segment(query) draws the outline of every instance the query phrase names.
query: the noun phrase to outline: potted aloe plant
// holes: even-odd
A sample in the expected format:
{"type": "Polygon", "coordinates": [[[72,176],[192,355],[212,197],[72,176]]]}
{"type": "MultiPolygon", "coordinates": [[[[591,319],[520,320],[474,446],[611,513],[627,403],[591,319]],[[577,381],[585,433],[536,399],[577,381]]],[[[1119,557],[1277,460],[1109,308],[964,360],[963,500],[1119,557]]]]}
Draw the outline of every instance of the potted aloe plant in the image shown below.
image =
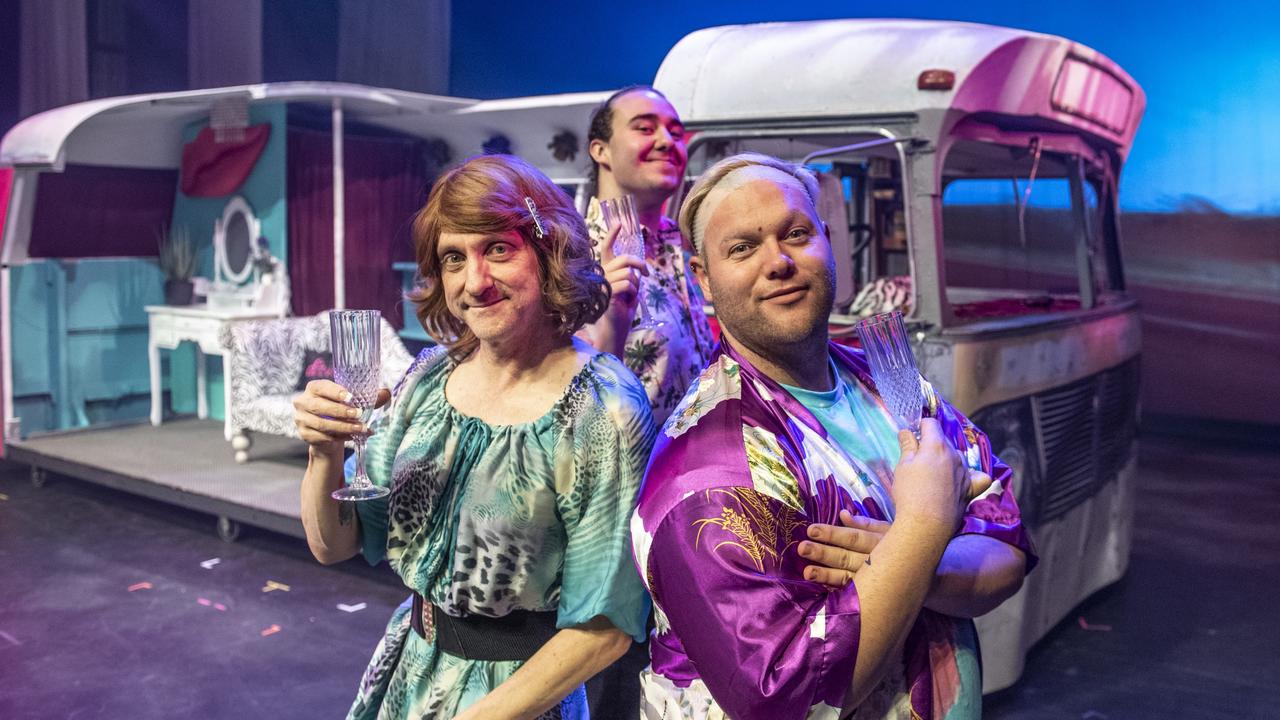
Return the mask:
{"type": "Polygon", "coordinates": [[[158,263],[165,276],[164,290],[165,304],[170,305],[190,305],[193,298],[193,278],[196,266],[196,253],[194,244],[187,228],[182,226],[173,226],[166,235],[161,235],[159,246],[158,263]]]}

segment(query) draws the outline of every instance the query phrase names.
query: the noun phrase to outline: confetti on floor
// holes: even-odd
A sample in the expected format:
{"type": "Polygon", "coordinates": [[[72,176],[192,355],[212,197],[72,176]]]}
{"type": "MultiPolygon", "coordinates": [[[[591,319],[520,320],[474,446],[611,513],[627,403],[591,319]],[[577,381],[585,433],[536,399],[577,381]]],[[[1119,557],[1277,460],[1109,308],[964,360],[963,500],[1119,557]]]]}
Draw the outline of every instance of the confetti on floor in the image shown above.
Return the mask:
{"type": "Polygon", "coordinates": [[[141,590],[152,589],[153,585],[149,582],[140,582],[127,587],[128,592],[133,592],[141,590]]]}
{"type": "Polygon", "coordinates": [[[1110,632],[1114,628],[1110,625],[1104,624],[1091,624],[1082,616],[1078,616],[1078,623],[1081,629],[1088,631],[1110,632]]]}
{"type": "Polygon", "coordinates": [[[367,607],[366,603],[362,602],[354,604],[337,604],[337,609],[349,613],[359,612],[367,607]]]}
{"type": "Polygon", "coordinates": [[[291,589],[289,585],[277,582],[269,579],[262,589],[262,592],[266,593],[279,590],[287,592],[291,589]]]}
{"type": "Polygon", "coordinates": [[[201,567],[207,570],[212,569],[213,567],[221,562],[220,558],[214,558],[207,560],[200,563],[201,567]]]}
{"type": "Polygon", "coordinates": [[[197,603],[203,606],[211,607],[217,610],[225,612],[227,608],[224,604],[212,601],[205,598],[197,598],[197,603]]]}
{"type": "Polygon", "coordinates": [[[269,627],[261,631],[260,634],[263,638],[264,637],[280,632],[281,630],[280,625],[274,624],[269,627]]]}

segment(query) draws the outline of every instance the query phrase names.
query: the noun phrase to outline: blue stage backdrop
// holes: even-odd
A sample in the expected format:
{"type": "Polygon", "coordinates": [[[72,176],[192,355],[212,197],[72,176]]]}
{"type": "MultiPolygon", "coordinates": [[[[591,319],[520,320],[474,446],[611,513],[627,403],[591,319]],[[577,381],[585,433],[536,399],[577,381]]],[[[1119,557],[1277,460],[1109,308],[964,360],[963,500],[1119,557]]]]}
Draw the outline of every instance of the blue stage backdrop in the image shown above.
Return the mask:
{"type": "Polygon", "coordinates": [[[453,2],[451,93],[483,98],[604,89],[651,80],[666,51],[689,31],[721,24],[848,17],[899,17],[961,20],[1021,28],[1063,36],[1093,47],[1115,60],[1139,81],[1148,95],[1148,109],[1124,176],[1121,197],[1126,210],[1175,211],[1211,207],[1242,214],[1280,214],[1280,40],[1280,3],[1264,0],[1217,3],[1093,0],[1047,4],[1005,0],[975,4],[936,0],[895,3],[817,1],[789,3],[766,0],[695,3],[594,3],[548,0],[544,2],[453,2]]]}

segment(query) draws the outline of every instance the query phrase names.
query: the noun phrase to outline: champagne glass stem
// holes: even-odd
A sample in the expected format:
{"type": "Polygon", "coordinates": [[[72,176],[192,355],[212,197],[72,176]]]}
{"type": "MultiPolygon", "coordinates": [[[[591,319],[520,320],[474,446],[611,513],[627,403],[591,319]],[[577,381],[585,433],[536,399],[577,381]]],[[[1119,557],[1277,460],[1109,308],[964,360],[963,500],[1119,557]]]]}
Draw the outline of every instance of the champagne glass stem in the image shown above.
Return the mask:
{"type": "Polygon", "coordinates": [[[637,288],[638,298],[638,309],[640,321],[639,324],[640,327],[649,327],[653,325],[649,312],[642,288],[637,288]]]}
{"type": "Polygon", "coordinates": [[[356,466],[354,475],[351,484],[356,487],[362,489],[368,488],[371,484],[365,465],[365,456],[366,438],[362,435],[353,438],[356,458],[356,466]]]}

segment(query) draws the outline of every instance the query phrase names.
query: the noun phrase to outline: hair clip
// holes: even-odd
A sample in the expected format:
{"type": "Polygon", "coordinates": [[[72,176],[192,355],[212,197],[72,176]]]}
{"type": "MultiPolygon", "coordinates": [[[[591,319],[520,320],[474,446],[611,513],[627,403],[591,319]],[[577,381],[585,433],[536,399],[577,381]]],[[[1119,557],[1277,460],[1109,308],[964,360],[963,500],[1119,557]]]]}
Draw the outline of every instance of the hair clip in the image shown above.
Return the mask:
{"type": "Polygon", "coordinates": [[[535,231],[538,238],[541,239],[545,238],[546,232],[542,222],[542,219],[533,201],[530,197],[526,196],[524,199],[526,205],[530,213],[535,226],[535,231]]]}

